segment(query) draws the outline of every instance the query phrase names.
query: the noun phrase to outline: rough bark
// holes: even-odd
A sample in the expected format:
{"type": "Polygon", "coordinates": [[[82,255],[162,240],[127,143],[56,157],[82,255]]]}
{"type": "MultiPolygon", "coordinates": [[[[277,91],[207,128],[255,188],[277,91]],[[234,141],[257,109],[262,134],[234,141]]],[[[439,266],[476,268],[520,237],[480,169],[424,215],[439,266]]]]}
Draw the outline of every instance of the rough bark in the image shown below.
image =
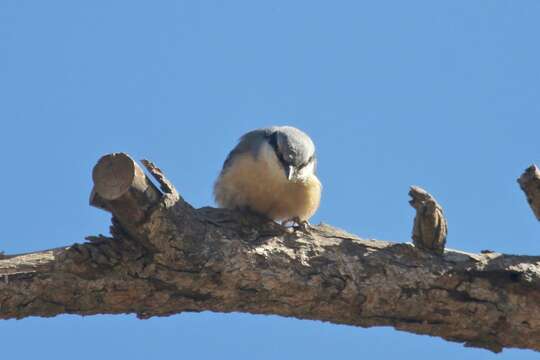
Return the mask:
{"type": "Polygon", "coordinates": [[[366,327],[377,326],[392,326],[400,330],[430,335],[496,351],[508,346],[540,350],[540,257],[503,255],[496,253],[470,254],[446,249],[442,256],[427,252],[410,245],[363,239],[326,225],[315,226],[307,232],[292,231],[255,215],[214,208],[194,209],[181,198],[159,170],[149,163],[145,164],[160,183],[162,192],[156,188],[129,157],[117,154],[101,160],[94,172],[95,186],[92,197],[92,203],[113,213],[111,236],[89,237],[87,243],[30,254],[5,256],[0,262],[0,318],[23,318],[29,316],[52,316],[65,313],[86,315],[97,314],[135,313],[141,318],[170,315],[186,311],[244,312],[288,316],[366,327]],[[117,190],[111,192],[108,186],[116,186],[117,190]],[[104,164],[110,171],[99,168],[104,164]]]}
{"type": "Polygon", "coordinates": [[[409,194],[412,198],[409,202],[412,207],[416,209],[416,215],[414,220],[412,236],[413,244],[418,248],[440,254],[444,253],[447,233],[447,222],[444,216],[442,207],[437,202],[431,194],[419,187],[414,186],[410,189],[409,194]]]}
{"type": "Polygon", "coordinates": [[[532,211],[536,218],[540,221],[540,170],[537,166],[533,164],[525,170],[523,174],[517,180],[521,188],[525,194],[532,211]]]}

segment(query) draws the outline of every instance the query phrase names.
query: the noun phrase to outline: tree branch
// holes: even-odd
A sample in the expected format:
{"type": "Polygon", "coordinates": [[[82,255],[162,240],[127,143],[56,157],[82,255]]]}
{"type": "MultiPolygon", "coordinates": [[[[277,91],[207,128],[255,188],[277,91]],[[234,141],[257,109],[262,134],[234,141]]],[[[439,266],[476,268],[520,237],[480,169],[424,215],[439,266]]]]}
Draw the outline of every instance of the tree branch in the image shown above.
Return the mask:
{"type": "Polygon", "coordinates": [[[289,316],[365,327],[392,326],[399,330],[431,335],[499,352],[504,346],[540,350],[540,257],[506,255],[495,253],[471,254],[446,249],[441,255],[424,251],[412,245],[362,239],[326,225],[315,226],[307,233],[290,230],[255,215],[214,208],[194,209],[182,200],[160,170],[163,193],[158,190],[126,154],[115,154],[101,159],[95,169],[92,203],[113,213],[111,236],[88,237],[89,242],[68,247],[29,254],[8,256],[0,260],[0,319],[21,318],[29,316],[52,316],[64,313],[88,315],[93,314],[135,313],[141,318],[170,315],[185,311],[243,312],[289,316]]]}

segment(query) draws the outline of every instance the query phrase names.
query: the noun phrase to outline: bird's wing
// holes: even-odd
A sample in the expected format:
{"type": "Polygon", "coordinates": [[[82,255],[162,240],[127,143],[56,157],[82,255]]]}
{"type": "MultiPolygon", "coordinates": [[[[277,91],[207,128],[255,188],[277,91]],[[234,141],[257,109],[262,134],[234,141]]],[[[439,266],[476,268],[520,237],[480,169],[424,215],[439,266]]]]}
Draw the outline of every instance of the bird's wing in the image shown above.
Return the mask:
{"type": "Polygon", "coordinates": [[[238,155],[246,153],[252,153],[256,158],[263,143],[268,140],[271,135],[275,130],[275,128],[267,128],[257,129],[249,132],[245,134],[240,138],[238,143],[228,155],[223,165],[223,170],[230,166],[234,158],[238,155]]]}

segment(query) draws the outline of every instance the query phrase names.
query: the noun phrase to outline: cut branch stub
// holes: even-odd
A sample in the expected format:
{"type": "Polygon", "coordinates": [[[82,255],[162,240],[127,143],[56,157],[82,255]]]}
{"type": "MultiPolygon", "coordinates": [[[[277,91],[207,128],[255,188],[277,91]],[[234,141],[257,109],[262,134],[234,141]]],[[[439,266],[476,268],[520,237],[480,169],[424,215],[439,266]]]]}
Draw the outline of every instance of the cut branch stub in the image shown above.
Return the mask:
{"type": "Polygon", "coordinates": [[[92,175],[94,183],[94,187],[91,194],[90,203],[91,205],[111,212],[118,220],[124,228],[133,234],[134,226],[144,221],[152,208],[160,201],[162,194],[147,177],[142,170],[131,157],[124,153],[113,153],[102,157],[94,167],[92,175]]]}
{"type": "Polygon", "coordinates": [[[525,170],[523,174],[517,180],[521,188],[525,194],[528,202],[536,218],[540,221],[540,171],[538,167],[533,164],[525,170]]]}
{"type": "Polygon", "coordinates": [[[412,236],[413,242],[415,246],[421,249],[440,254],[444,252],[446,242],[447,230],[447,222],[444,216],[442,208],[436,201],[432,195],[420,187],[412,186],[409,193],[412,198],[409,202],[412,207],[416,209],[416,215],[414,221],[412,236]]]}

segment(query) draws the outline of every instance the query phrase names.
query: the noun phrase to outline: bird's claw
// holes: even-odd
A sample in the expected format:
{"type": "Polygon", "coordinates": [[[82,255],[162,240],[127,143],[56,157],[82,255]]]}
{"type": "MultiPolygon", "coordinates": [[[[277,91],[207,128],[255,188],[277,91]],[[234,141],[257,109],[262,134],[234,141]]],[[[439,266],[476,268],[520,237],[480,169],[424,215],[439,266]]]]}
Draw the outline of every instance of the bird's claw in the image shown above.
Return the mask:
{"type": "Polygon", "coordinates": [[[290,224],[290,228],[294,231],[300,231],[305,233],[309,233],[311,230],[311,224],[306,220],[301,220],[297,217],[291,219],[283,221],[282,224],[284,226],[288,226],[286,225],[290,224]]]}

